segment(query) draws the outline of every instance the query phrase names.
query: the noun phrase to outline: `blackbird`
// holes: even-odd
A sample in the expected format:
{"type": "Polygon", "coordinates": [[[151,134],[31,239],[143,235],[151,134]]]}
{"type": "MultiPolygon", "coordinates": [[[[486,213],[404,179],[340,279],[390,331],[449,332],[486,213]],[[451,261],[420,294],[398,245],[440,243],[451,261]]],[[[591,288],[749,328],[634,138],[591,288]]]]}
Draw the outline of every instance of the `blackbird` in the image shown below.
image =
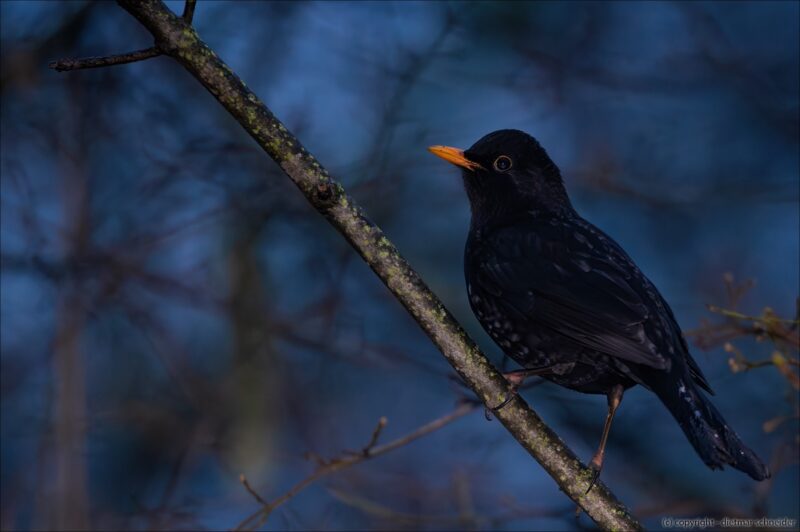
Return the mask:
{"type": "Polygon", "coordinates": [[[598,450],[589,465],[595,472],[589,489],[599,475],[612,420],[625,390],[639,384],[654,392],[672,414],[701,459],[713,470],[729,465],[760,481],[770,477],[770,472],[753,451],[747,448],[703,392],[714,393],[692,355],[670,308],[657,289],[615,241],[579,215],[570,202],[559,169],[535,138],[519,130],[499,130],[485,136],[465,151],[441,145],[428,148],[432,153],[462,168],[464,186],[471,206],[471,223],[465,251],[464,267],[470,305],[481,325],[506,354],[525,369],[507,374],[513,392],[497,409],[507,404],[524,378],[536,375],[577,392],[607,395],[608,412],[598,450]]]}

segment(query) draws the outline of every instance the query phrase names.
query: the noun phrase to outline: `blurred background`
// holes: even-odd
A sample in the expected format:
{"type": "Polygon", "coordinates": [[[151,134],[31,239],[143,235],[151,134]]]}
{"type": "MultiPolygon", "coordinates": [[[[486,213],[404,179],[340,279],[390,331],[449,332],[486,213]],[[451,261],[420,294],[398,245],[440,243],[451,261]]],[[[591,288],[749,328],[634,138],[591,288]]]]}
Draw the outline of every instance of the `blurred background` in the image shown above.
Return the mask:
{"type": "MultiPolygon", "coordinates": [[[[389,442],[455,410],[466,394],[441,355],[345,241],[315,212],[277,167],[194,79],[168,57],[104,69],[59,74],[46,68],[50,59],[125,52],[151,45],[149,34],[112,2],[1,2],[1,202],[2,529],[232,529],[260,508],[239,477],[272,502],[321,466],[366,446],[380,417],[389,420],[377,443],[389,442]]],[[[714,402],[738,433],[773,468],[773,480],[757,484],[735,470],[709,471],[665,409],[646,389],[627,393],[611,434],[603,479],[651,528],[665,516],[799,517],[797,315],[800,216],[799,151],[800,4],[795,2],[673,3],[348,3],[202,2],[193,22],[203,37],[361,204],[498,364],[504,363],[499,350],[482,331],[467,305],[461,260],[470,215],[458,172],[425,151],[431,143],[467,147],[490,130],[518,127],[536,136],[559,166],[578,211],[618,240],[668,299],[717,395],[714,402]]],[[[262,529],[568,529],[591,525],[505,430],[477,408],[416,441],[318,479],[272,511],[262,529]]],[[[524,392],[529,402],[581,457],[589,460],[600,437],[606,398],[578,394],[547,383],[524,392]]]]}

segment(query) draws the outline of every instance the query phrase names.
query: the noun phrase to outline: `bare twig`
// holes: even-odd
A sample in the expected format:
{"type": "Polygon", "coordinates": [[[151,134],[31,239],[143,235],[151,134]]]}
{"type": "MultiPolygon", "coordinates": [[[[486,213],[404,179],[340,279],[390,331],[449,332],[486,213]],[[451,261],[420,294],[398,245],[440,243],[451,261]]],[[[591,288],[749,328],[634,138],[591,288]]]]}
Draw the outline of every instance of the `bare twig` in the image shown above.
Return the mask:
{"type": "Polygon", "coordinates": [[[403,436],[381,446],[374,445],[386,424],[386,417],[381,417],[368,443],[361,453],[346,453],[330,460],[317,460],[318,466],[313,473],[296,484],[285,493],[271,502],[267,502],[256,492],[251,488],[245,477],[241,475],[240,480],[246,488],[263,507],[246,518],[237,526],[235,530],[248,530],[260,527],[277,507],[288,501],[317,480],[332,473],[355,465],[375,457],[379,456],[406,445],[447,425],[473,411],[477,408],[477,404],[472,402],[464,402],[451,413],[434,420],[403,436]]]}
{"type": "Polygon", "coordinates": [[[703,326],[693,331],[688,331],[685,335],[694,337],[695,343],[703,349],[710,349],[721,345],[725,351],[731,355],[728,360],[731,371],[737,373],[770,366],[774,366],[794,389],[800,389],[800,376],[794,368],[800,367],[800,358],[796,355],[800,348],[800,334],[798,334],[798,317],[791,319],[781,318],[769,307],[765,307],[761,315],[751,315],[736,310],[739,300],[752,284],[747,282],[736,284],[732,274],[727,273],[723,277],[729,301],[730,308],[713,305],[706,305],[709,311],[722,317],[722,321],[715,324],[704,322],[703,326]],[[777,347],[769,358],[761,360],[750,360],[732,341],[744,337],[754,337],[758,342],[768,339],[777,347]]]}
{"type": "Polygon", "coordinates": [[[194,14],[196,5],[196,0],[186,0],[184,6],[184,10],[182,16],[183,19],[187,21],[187,23],[191,23],[193,19],[194,14]]]}
{"type": "Polygon", "coordinates": [[[264,506],[269,506],[269,503],[262,498],[252,487],[244,474],[240,474],[240,481],[248,492],[261,504],[264,506]]]}
{"type": "Polygon", "coordinates": [[[723,320],[713,324],[704,320],[700,328],[685,332],[685,336],[692,336],[699,348],[707,350],[722,345],[728,353],[733,353],[737,356],[729,360],[733,372],[778,364],[774,361],[754,362],[748,361],[730,342],[741,337],[753,337],[758,341],[768,339],[774,342],[784,353],[786,361],[792,365],[797,365],[798,359],[789,355],[789,351],[800,351],[800,335],[797,330],[800,323],[800,298],[797,299],[797,315],[792,319],[779,317],[771,307],[764,307],[761,315],[755,315],[739,312],[738,306],[742,298],[755,284],[750,280],[737,283],[732,273],[724,273],[723,280],[728,300],[726,307],[708,304],[707,309],[712,313],[722,316],[723,320]]]}
{"type": "Polygon", "coordinates": [[[131,63],[141,61],[159,56],[162,52],[156,46],[127,53],[108,56],[91,57],[83,58],[68,58],[50,62],[48,67],[60,72],[84,69],[97,68],[131,63]]]}
{"type": "Polygon", "coordinates": [[[707,307],[710,312],[720,314],[726,317],[747,321],[755,322],[764,321],[772,321],[776,323],[781,323],[795,325],[799,322],[797,318],[791,319],[782,318],[770,313],[768,308],[763,316],[753,316],[732,310],[723,308],[715,305],[707,305],[707,307]]]}
{"type": "Polygon", "coordinates": [[[703,320],[703,325],[695,331],[690,331],[686,336],[693,336],[696,344],[704,350],[720,346],[729,354],[728,363],[732,373],[738,373],[773,366],[786,380],[792,390],[788,397],[792,410],[791,414],[777,414],[764,421],[761,427],[765,433],[773,433],[783,426],[789,433],[786,440],[773,452],[769,465],[774,478],[760,484],[755,490],[756,498],[753,510],[755,515],[762,515],[766,512],[765,507],[766,498],[773,486],[773,480],[779,470],[787,465],[781,453],[784,448],[796,449],[797,431],[786,427],[789,421],[800,419],[800,408],[796,400],[796,391],[800,389],[800,356],[800,336],[797,331],[800,320],[800,298],[796,303],[798,312],[794,319],[781,318],[769,307],[764,308],[761,315],[753,315],[741,312],[737,308],[742,297],[753,285],[753,281],[736,282],[732,273],[725,273],[723,279],[728,299],[727,308],[714,305],[706,305],[709,311],[722,317],[721,321],[713,324],[703,320]],[[751,360],[732,342],[749,337],[759,342],[769,340],[775,348],[768,359],[751,360]]]}
{"type": "Polygon", "coordinates": [[[381,417],[378,422],[367,445],[362,449],[361,454],[367,456],[371,454],[373,449],[376,445],[379,438],[388,421],[386,417],[381,417]]]}
{"type": "MultiPolygon", "coordinates": [[[[118,0],[119,4],[151,32],[160,50],[175,59],[201,83],[240,124],[306,196],[307,200],[344,236],[427,334],[464,381],[485,404],[496,404],[507,398],[507,383],[441,302],[378,227],[368,219],[364,212],[346,192],[243,82],[200,38],[192,26],[169,10],[161,0],[118,0]]],[[[641,526],[624,505],[600,482],[587,491],[594,475],[521,398],[517,396],[495,415],[516,439],[542,466],[568,496],[579,505],[603,529],[638,530],[641,526]]],[[[373,454],[383,447],[375,447],[373,454]]]]}
{"type": "MultiPolygon", "coordinates": [[[[101,56],[81,58],[66,58],[50,62],[48,67],[59,72],[105,67],[132,63],[145,60],[162,55],[161,49],[157,46],[147,48],[131,52],[107,56],[101,56]]],[[[196,6],[196,0],[186,0],[183,12],[182,17],[189,25],[192,22],[196,6]]]]}

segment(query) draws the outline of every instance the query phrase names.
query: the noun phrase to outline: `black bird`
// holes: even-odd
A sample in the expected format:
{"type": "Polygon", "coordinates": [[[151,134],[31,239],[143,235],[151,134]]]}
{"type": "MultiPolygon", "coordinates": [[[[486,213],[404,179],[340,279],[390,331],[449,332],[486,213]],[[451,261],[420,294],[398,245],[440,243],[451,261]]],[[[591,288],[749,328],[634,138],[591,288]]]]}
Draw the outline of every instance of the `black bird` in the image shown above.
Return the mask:
{"type": "Polygon", "coordinates": [[[614,240],[580,216],[571,205],[558,168],[534,138],[519,130],[499,130],[485,136],[467,150],[435,145],[429,151],[461,167],[472,214],[464,261],[469,300],[476,317],[495,342],[525,370],[506,374],[512,386],[512,394],[498,409],[508,402],[525,376],[537,375],[578,392],[607,395],[609,408],[600,444],[590,465],[599,476],[612,419],[625,390],[639,383],[655,393],[670,411],[703,461],[713,470],[729,465],[760,481],[770,477],[770,471],[739,438],[703,392],[714,393],[690,352],[670,307],[652,283],[614,240]]]}

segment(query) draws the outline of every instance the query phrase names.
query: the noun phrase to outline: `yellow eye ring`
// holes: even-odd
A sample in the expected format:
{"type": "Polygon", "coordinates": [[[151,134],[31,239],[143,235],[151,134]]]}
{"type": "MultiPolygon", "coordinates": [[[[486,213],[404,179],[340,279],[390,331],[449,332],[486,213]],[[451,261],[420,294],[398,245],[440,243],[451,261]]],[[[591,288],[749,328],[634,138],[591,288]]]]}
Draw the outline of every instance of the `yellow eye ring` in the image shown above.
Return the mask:
{"type": "Polygon", "coordinates": [[[507,172],[512,168],[513,164],[511,159],[505,155],[501,155],[494,161],[493,166],[495,170],[501,173],[507,172]]]}

